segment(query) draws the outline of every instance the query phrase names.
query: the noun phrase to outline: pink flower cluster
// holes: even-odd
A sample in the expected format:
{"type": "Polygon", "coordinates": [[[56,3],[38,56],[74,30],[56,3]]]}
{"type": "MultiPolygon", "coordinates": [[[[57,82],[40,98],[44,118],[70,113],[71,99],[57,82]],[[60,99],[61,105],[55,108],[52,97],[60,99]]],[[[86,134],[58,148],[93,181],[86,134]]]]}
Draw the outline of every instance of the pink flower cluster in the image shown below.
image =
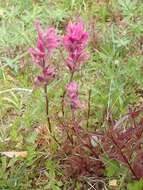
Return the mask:
{"type": "Polygon", "coordinates": [[[53,51],[58,45],[58,39],[54,28],[47,28],[44,32],[40,25],[40,22],[37,20],[35,23],[35,25],[38,35],[37,43],[36,48],[30,48],[29,51],[30,54],[34,63],[38,65],[42,70],[42,74],[36,78],[36,84],[47,83],[48,83],[50,79],[52,79],[55,75],[55,73],[54,68],[47,66],[46,65],[46,56],[51,54],[53,51]]]}
{"type": "MultiPolygon", "coordinates": [[[[42,29],[39,21],[37,20],[35,23],[36,30],[38,34],[37,43],[36,48],[30,48],[29,51],[32,58],[33,62],[41,68],[41,75],[40,75],[35,79],[35,83],[38,85],[42,84],[47,85],[51,79],[55,78],[55,69],[48,65],[46,65],[46,61],[49,57],[55,48],[57,48],[58,44],[58,36],[57,38],[56,32],[54,28],[48,28],[45,30],[42,29]]],[[[85,49],[88,39],[88,33],[84,31],[84,25],[81,21],[77,23],[69,23],[67,27],[67,33],[64,37],[63,40],[63,44],[65,48],[68,53],[68,57],[66,61],[66,64],[72,74],[79,69],[81,64],[82,64],[88,59],[88,55],[85,49]]],[[[72,109],[74,109],[81,108],[81,104],[79,99],[78,96],[78,86],[76,82],[70,82],[67,86],[67,94],[70,100],[72,109]]]]}
{"type": "Polygon", "coordinates": [[[88,39],[88,33],[84,31],[84,24],[81,22],[77,23],[69,23],[67,27],[67,35],[64,37],[63,42],[65,48],[68,52],[68,57],[66,63],[67,66],[72,73],[77,70],[79,69],[80,65],[84,63],[88,58],[89,57],[85,50],[85,47],[87,43],[88,39]]]}
{"type": "Polygon", "coordinates": [[[71,108],[74,109],[81,108],[82,105],[78,97],[78,84],[77,83],[73,81],[74,82],[70,82],[67,86],[67,94],[70,100],[71,104],[71,108]]]}

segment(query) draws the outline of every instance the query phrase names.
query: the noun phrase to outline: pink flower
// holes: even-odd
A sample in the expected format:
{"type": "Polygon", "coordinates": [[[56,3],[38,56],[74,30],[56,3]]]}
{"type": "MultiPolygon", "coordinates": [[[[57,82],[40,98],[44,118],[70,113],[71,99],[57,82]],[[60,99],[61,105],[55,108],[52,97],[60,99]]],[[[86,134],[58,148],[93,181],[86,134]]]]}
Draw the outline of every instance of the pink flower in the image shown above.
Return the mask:
{"type": "Polygon", "coordinates": [[[43,52],[39,50],[41,49],[35,48],[29,48],[29,52],[32,58],[32,61],[38,65],[42,67],[45,56],[45,52],[43,50],[43,52]]]}
{"type": "Polygon", "coordinates": [[[75,82],[71,82],[67,85],[67,89],[68,95],[71,99],[77,97],[78,95],[78,84],[75,82]]]}
{"type": "MultiPolygon", "coordinates": [[[[58,37],[57,37],[55,29],[51,27],[52,28],[48,28],[44,31],[42,30],[39,20],[36,20],[35,25],[38,35],[38,41],[40,41],[41,43],[41,40],[43,45],[46,50],[47,48],[49,55],[58,45],[58,37]]],[[[37,48],[38,46],[38,42],[37,43],[37,48]]]]}
{"type": "Polygon", "coordinates": [[[48,66],[46,66],[46,59],[47,55],[50,56],[50,55],[57,46],[58,44],[58,40],[55,29],[53,28],[48,28],[45,30],[42,29],[40,24],[39,20],[36,20],[35,25],[38,35],[37,39],[37,43],[35,48],[29,48],[29,52],[32,58],[33,62],[37,64],[41,68],[42,72],[42,74],[35,79],[35,84],[40,85],[44,83],[44,84],[48,84],[50,80],[54,78],[55,74],[55,73],[54,69],[48,66]]]}
{"type": "Polygon", "coordinates": [[[56,35],[56,32],[54,28],[48,28],[44,36],[45,46],[47,49],[49,54],[53,52],[52,51],[56,48],[57,48],[58,44],[58,39],[56,35]]]}
{"type": "Polygon", "coordinates": [[[78,84],[76,82],[72,82],[68,84],[67,87],[67,94],[70,100],[72,109],[82,108],[80,107],[82,106],[80,100],[78,98],[78,84]]]}
{"type": "Polygon", "coordinates": [[[58,43],[58,39],[56,35],[56,32],[54,28],[47,28],[44,32],[43,29],[42,29],[39,21],[38,19],[35,23],[35,25],[38,35],[36,48],[31,48],[30,47],[29,52],[32,58],[33,62],[41,66],[43,65],[42,62],[44,61],[46,54],[51,54],[53,50],[57,47],[58,43]]]}
{"type": "Polygon", "coordinates": [[[34,81],[35,85],[38,86],[42,86],[44,83],[45,82],[43,76],[37,76],[34,81]]]}
{"type": "Polygon", "coordinates": [[[85,51],[85,47],[87,43],[88,39],[88,33],[84,31],[84,26],[82,22],[78,22],[80,23],[69,23],[67,27],[67,35],[64,37],[63,42],[64,46],[68,52],[68,56],[66,64],[70,71],[73,72],[76,70],[78,70],[81,64],[85,62],[88,58],[89,57],[88,55],[85,51]]]}
{"type": "Polygon", "coordinates": [[[44,82],[44,84],[48,84],[53,78],[54,80],[55,75],[55,71],[54,68],[50,67],[45,67],[47,68],[43,69],[42,75],[36,77],[35,82],[36,85],[39,86],[43,84],[44,82]]]}
{"type": "Polygon", "coordinates": [[[45,79],[45,81],[49,82],[49,81],[55,77],[55,69],[51,67],[46,67],[45,69],[44,67],[43,74],[43,75],[45,79]]]}

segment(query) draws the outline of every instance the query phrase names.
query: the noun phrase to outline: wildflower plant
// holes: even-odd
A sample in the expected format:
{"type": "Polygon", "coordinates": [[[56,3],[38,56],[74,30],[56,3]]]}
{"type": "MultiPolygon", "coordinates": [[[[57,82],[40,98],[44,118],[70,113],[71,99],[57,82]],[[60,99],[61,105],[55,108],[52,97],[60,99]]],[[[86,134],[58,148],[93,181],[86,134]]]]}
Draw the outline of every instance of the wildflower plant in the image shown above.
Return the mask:
{"type": "Polygon", "coordinates": [[[49,60],[54,49],[57,48],[58,44],[58,38],[56,34],[56,32],[54,28],[47,28],[46,30],[42,30],[39,19],[35,22],[35,26],[38,34],[36,48],[30,48],[29,51],[30,54],[34,63],[39,67],[41,71],[41,75],[37,76],[35,79],[35,84],[39,86],[40,85],[42,85],[44,89],[45,94],[46,106],[46,111],[49,128],[49,131],[52,132],[51,124],[49,116],[49,101],[47,93],[47,86],[52,79],[54,79],[55,75],[55,69],[49,64],[49,60]]]}
{"type": "MultiPolygon", "coordinates": [[[[77,109],[82,109],[83,105],[79,98],[79,87],[78,83],[73,80],[74,73],[80,71],[81,67],[89,57],[89,56],[85,49],[88,41],[88,33],[85,31],[83,22],[79,22],[75,23],[70,22],[67,27],[65,36],[61,38],[57,37],[56,33],[54,28],[48,28],[45,30],[42,29],[38,20],[34,23],[38,34],[36,48],[30,48],[29,51],[33,61],[41,70],[41,74],[35,78],[35,84],[38,86],[43,86],[45,94],[46,110],[48,124],[50,133],[52,133],[52,128],[50,119],[49,114],[49,100],[47,92],[47,85],[49,85],[50,81],[55,78],[55,69],[49,63],[52,54],[54,49],[58,47],[58,41],[61,41],[67,53],[67,57],[65,63],[65,64],[69,71],[70,75],[70,79],[69,83],[65,87],[62,101],[65,101],[65,96],[67,95],[67,99],[66,105],[69,103],[72,115],[71,119],[71,123],[69,124],[65,122],[60,125],[62,129],[66,127],[67,138],[70,140],[71,144],[74,144],[73,139],[75,138],[72,136],[76,136],[79,134],[80,128],[75,114],[77,109]]],[[[63,116],[64,118],[64,104],[62,104],[62,108],[63,116]]],[[[55,136],[52,137],[56,140],[55,136]]]]}
{"type": "MultiPolygon", "coordinates": [[[[49,100],[47,92],[47,86],[55,77],[56,72],[55,71],[54,67],[49,64],[53,51],[57,48],[59,44],[60,43],[57,42],[62,41],[64,47],[66,52],[67,52],[67,57],[65,63],[70,72],[70,79],[69,84],[66,85],[63,97],[63,102],[64,100],[66,93],[69,99],[69,100],[73,118],[75,119],[74,114],[75,110],[82,107],[82,103],[79,99],[78,89],[79,87],[77,83],[78,82],[73,81],[73,77],[75,72],[79,71],[81,67],[89,57],[89,56],[85,49],[87,44],[88,38],[88,33],[84,30],[84,26],[83,22],[74,23],[70,22],[67,27],[66,32],[67,32],[63,38],[61,38],[62,40],[61,41],[59,37],[57,37],[56,30],[53,28],[48,28],[44,30],[41,28],[40,21],[36,19],[35,26],[38,35],[37,39],[37,43],[35,48],[30,48],[29,51],[33,61],[33,63],[37,65],[41,71],[41,74],[39,75],[35,78],[35,82],[36,86],[42,86],[44,89],[45,95],[46,109],[47,119],[50,133],[51,131],[52,133],[51,120],[50,122],[49,111],[49,100]]],[[[62,106],[63,117],[64,115],[64,107],[62,106]]]]}
{"type": "MultiPolygon", "coordinates": [[[[66,34],[63,38],[63,45],[67,53],[67,57],[65,63],[70,73],[70,80],[68,85],[67,86],[67,92],[71,102],[71,108],[77,108],[81,107],[81,104],[78,98],[78,85],[74,80],[73,82],[73,77],[75,72],[80,70],[81,66],[88,60],[89,56],[85,49],[88,41],[88,32],[85,31],[83,22],[81,20],[80,22],[74,23],[70,22],[67,27],[66,30],[66,34]]],[[[64,116],[64,99],[66,92],[65,90],[63,94],[62,105],[62,110],[64,116]]]]}

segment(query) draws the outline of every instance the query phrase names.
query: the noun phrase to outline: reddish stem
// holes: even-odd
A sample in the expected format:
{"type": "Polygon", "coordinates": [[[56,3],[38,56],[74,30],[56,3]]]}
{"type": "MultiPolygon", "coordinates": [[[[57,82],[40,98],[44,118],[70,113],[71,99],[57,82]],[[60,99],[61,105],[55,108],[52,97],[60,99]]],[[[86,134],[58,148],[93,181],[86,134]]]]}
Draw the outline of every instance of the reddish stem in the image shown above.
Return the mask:
{"type": "Polygon", "coordinates": [[[46,112],[47,118],[48,126],[50,133],[52,133],[51,124],[49,114],[49,101],[47,93],[47,84],[44,85],[45,98],[46,108],[46,112]]]}
{"type": "Polygon", "coordinates": [[[139,179],[132,167],[127,157],[125,156],[120,147],[114,138],[112,134],[111,135],[111,139],[112,141],[119,151],[126,164],[127,164],[130,170],[137,180],[139,180],[139,179]]]}
{"type": "MultiPolygon", "coordinates": [[[[62,110],[63,118],[65,113],[64,106],[64,101],[66,93],[66,90],[64,90],[62,97],[61,106],[62,106],[62,110]]],[[[74,72],[72,72],[70,78],[69,82],[71,82],[73,78],[74,72]]]]}
{"type": "Polygon", "coordinates": [[[88,106],[87,119],[87,129],[89,126],[89,121],[91,108],[91,103],[90,105],[91,97],[91,89],[89,90],[88,101],[88,106]]]}

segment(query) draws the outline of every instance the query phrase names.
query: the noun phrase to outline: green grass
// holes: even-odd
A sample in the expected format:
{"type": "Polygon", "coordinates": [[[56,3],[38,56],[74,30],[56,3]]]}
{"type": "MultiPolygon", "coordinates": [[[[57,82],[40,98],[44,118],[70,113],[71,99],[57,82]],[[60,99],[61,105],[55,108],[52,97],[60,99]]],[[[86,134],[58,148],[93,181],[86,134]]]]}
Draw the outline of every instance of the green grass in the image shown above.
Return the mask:
{"type": "MultiPolygon", "coordinates": [[[[36,144],[37,138],[37,134],[35,130],[36,126],[45,126],[46,122],[46,116],[44,112],[44,107],[43,92],[37,89],[33,89],[33,79],[37,72],[38,72],[31,62],[31,59],[28,53],[28,48],[34,46],[36,37],[36,33],[33,24],[36,18],[39,18],[44,26],[49,25],[54,25],[57,29],[59,34],[63,34],[65,27],[69,20],[76,20],[80,16],[85,22],[91,38],[89,45],[90,59],[82,70],[82,80],[80,81],[81,91],[81,98],[87,101],[85,95],[88,89],[92,89],[91,108],[93,115],[90,121],[90,124],[97,127],[106,127],[104,117],[105,113],[112,113],[112,117],[116,120],[126,113],[129,107],[142,101],[142,93],[137,93],[138,90],[142,91],[143,77],[143,37],[143,4],[142,0],[113,0],[97,2],[92,0],[32,0],[0,0],[0,152],[13,150],[22,151],[28,151],[28,155],[26,159],[18,158],[8,158],[4,156],[0,156],[0,190],[23,190],[34,189],[41,190],[45,189],[60,190],[62,185],[61,179],[63,172],[57,161],[50,161],[51,155],[55,155],[57,147],[53,143],[50,148],[47,142],[41,149],[37,149],[36,144]],[[91,27],[94,22],[95,30],[91,27]]],[[[53,82],[49,88],[50,92],[51,105],[50,112],[54,114],[60,110],[60,103],[59,98],[61,94],[60,86],[63,88],[67,80],[67,71],[61,68],[61,73],[58,81],[53,82]]],[[[55,61],[59,67],[63,63],[61,59],[57,61],[59,56],[57,51],[57,57],[55,57],[55,61]]],[[[64,190],[69,188],[71,182],[65,184],[64,190]]],[[[80,184],[77,184],[77,190],[80,189],[80,184]]],[[[120,189],[124,190],[124,183],[120,189]]],[[[52,126],[56,126],[55,121],[52,126]]],[[[81,76],[77,75],[77,79],[81,76]]]]}

